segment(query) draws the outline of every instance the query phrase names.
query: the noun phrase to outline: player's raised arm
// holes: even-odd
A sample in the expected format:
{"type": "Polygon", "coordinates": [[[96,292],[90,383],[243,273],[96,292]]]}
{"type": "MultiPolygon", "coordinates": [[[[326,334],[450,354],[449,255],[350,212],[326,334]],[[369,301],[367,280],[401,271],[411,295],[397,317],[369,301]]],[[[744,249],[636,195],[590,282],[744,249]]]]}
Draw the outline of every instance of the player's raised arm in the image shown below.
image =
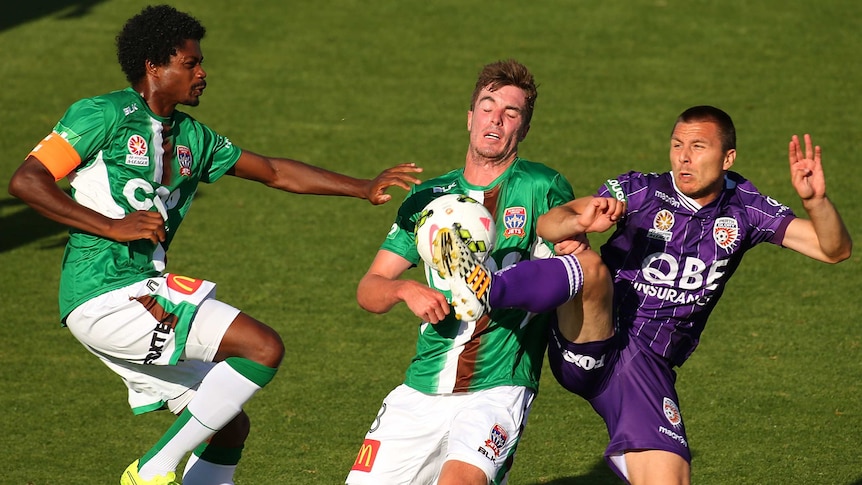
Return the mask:
{"type": "Polygon", "coordinates": [[[821,162],[821,147],[812,145],[811,135],[804,134],[805,149],[804,154],[798,136],[794,135],[790,141],[788,153],[790,166],[791,181],[801,200],[809,219],[795,219],[789,224],[782,242],[784,246],[817,260],[829,263],[837,263],[850,257],[852,249],[852,240],[837,210],[826,195],[825,178],[821,162]]]}
{"type": "Polygon", "coordinates": [[[229,174],[239,177],[260,182],[268,186],[293,193],[306,194],[347,196],[365,199],[375,205],[391,201],[391,195],[384,193],[389,187],[396,186],[409,190],[411,184],[417,184],[421,181],[412,174],[423,172],[421,168],[412,163],[401,164],[388,168],[372,179],[359,179],[294,160],[268,157],[244,150],[229,174]]]}
{"type": "Polygon", "coordinates": [[[78,203],[57,185],[56,180],[65,176],[68,173],[53,173],[44,163],[31,154],[19,167],[9,181],[9,194],[20,199],[42,215],[58,223],[120,242],[148,239],[155,243],[165,240],[164,220],[158,212],[140,211],[131,212],[121,219],[112,219],[78,203]]]}
{"type": "Polygon", "coordinates": [[[537,234],[546,240],[556,243],[589,232],[603,232],[611,228],[625,213],[625,202],[612,198],[586,196],[576,199],[560,206],[554,207],[540,217],[537,222],[537,234]]]}

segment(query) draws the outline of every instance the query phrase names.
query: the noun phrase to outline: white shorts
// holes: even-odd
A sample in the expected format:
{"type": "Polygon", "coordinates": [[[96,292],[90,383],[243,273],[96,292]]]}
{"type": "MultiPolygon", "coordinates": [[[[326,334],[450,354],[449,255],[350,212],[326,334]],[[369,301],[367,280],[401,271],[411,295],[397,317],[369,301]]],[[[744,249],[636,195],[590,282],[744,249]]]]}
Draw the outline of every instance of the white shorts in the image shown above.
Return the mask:
{"type": "Polygon", "coordinates": [[[122,378],[129,390],[129,403],[134,413],[139,414],[167,407],[176,412],[182,410],[194,394],[195,389],[210,369],[222,338],[230,325],[239,313],[239,309],[215,300],[215,283],[172,274],[155,277],[97,296],[74,309],[67,317],[65,323],[73,335],[86,347],[122,378]]]}
{"type": "Polygon", "coordinates": [[[352,485],[435,484],[443,464],[446,460],[457,460],[471,464],[483,470],[493,484],[505,484],[511,464],[534,398],[534,391],[518,386],[506,386],[468,393],[430,395],[419,392],[405,385],[400,385],[385,398],[376,418],[367,434],[345,483],[352,485]]]}

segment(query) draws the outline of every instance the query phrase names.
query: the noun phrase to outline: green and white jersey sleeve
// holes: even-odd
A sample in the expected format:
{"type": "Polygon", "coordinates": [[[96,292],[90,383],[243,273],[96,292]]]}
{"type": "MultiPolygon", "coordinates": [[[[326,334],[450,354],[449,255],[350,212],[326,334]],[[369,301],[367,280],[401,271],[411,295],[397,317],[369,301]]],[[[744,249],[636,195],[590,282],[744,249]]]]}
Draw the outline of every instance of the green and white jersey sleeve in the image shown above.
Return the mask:
{"type": "Polygon", "coordinates": [[[160,274],[165,268],[165,254],[193,199],[199,182],[212,183],[229,170],[239,158],[241,150],[203,124],[177,110],[170,119],[154,115],[137,92],[127,89],[81,100],[71,106],[53,130],[67,140],[79,155],[82,162],[68,177],[72,187],[72,197],[79,203],[115,220],[137,210],[157,211],[164,217],[167,234],[166,242],[154,244],[146,240],[121,243],[72,229],[63,260],[60,288],[60,309],[62,319],[80,303],[105,292],[160,274]]]}
{"type": "MultiPolygon", "coordinates": [[[[405,383],[419,391],[433,394],[472,391],[506,385],[526,386],[537,390],[546,342],[546,328],[550,314],[537,315],[519,310],[504,309],[493,311],[478,321],[468,322],[456,320],[453,313],[436,325],[422,323],[419,328],[416,353],[407,371],[405,383]]],[[[492,270],[509,266],[522,260],[552,255],[551,246],[541,241],[535,233],[536,219],[551,208],[574,199],[572,187],[563,176],[547,166],[518,158],[507,171],[486,187],[473,186],[463,179],[463,170],[453,171],[414,187],[400,207],[394,223],[381,248],[399,255],[417,265],[421,262],[415,246],[414,229],[420,213],[427,203],[439,196],[450,193],[466,194],[484,204],[494,216],[497,229],[496,245],[487,262],[492,270]]],[[[425,273],[429,285],[449,295],[447,284],[432,270],[426,268],[425,273]]]]}

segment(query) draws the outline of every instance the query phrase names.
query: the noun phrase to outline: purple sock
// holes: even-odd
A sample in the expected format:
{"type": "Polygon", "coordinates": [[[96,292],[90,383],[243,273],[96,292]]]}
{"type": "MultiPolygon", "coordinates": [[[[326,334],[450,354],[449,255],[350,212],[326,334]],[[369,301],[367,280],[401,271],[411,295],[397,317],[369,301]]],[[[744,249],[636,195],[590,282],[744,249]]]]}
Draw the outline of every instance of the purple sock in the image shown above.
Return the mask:
{"type": "Polygon", "coordinates": [[[536,313],[546,312],[552,310],[573,298],[583,287],[583,273],[580,264],[573,254],[546,259],[523,261],[498,272],[494,273],[490,289],[489,301],[491,308],[517,308],[536,313]]]}

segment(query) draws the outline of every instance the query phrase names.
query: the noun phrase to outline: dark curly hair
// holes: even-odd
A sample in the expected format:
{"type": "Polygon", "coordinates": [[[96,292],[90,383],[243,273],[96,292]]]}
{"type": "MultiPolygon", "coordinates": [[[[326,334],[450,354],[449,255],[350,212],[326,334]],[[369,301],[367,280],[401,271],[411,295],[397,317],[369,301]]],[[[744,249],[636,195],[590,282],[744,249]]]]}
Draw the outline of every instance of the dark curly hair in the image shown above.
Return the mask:
{"type": "Polygon", "coordinates": [[[128,20],[116,38],[118,61],[128,81],[133,84],[145,77],[145,64],[148,60],[154,64],[160,66],[168,64],[172,55],[189,39],[199,41],[205,36],[205,29],[197,19],[168,5],[147,6],[137,15],[128,20]]]}

